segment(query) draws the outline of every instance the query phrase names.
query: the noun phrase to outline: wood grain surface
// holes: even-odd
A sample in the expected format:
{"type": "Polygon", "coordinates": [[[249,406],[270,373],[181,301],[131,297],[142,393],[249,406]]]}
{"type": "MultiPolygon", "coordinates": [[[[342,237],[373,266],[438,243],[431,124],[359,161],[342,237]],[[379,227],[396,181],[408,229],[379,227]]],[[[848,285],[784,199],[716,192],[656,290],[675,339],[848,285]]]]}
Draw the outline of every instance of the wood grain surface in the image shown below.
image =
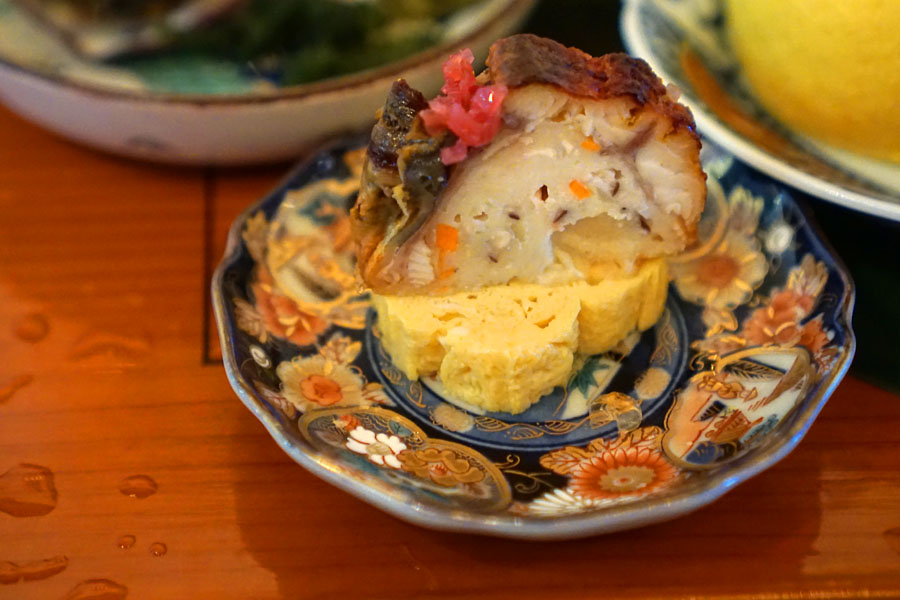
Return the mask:
{"type": "Polygon", "coordinates": [[[81,584],[80,598],[310,598],[583,598],[587,597],[716,598],[900,598],[900,398],[848,375],[797,450],[776,466],[739,487],[710,506],[672,522],[618,534],[570,542],[530,543],[434,532],[400,522],[315,478],[286,457],[229,388],[210,329],[207,278],[222,252],[227,226],[240,210],[271,188],[287,169],[286,165],[250,170],[177,169],[137,163],[96,153],[60,140],[0,109],[0,474],[0,509],[0,599],[59,599],[81,584]],[[121,480],[143,474],[155,480],[158,490],[142,500],[119,492],[121,480]],[[47,490],[47,475],[18,476],[21,463],[50,470],[57,498],[47,490]],[[35,504],[11,504],[2,497],[25,493],[35,504]],[[43,515],[14,517],[30,505],[43,515]],[[154,556],[153,543],[165,544],[165,554],[154,556]]]}

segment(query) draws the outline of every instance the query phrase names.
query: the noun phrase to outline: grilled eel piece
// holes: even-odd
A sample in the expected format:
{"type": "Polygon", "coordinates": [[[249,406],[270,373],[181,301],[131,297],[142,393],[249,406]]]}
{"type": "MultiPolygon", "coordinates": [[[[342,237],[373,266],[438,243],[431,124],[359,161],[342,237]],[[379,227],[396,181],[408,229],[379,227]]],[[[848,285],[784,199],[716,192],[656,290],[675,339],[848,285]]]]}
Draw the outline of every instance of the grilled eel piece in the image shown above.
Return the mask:
{"type": "Polygon", "coordinates": [[[547,39],[524,33],[503,39],[491,46],[486,70],[478,76],[478,84],[504,84],[509,92],[502,105],[502,125],[492,141],[470,150],[463,161],[446,167],[439,152],[457,140],[450,131],[429,137],[419,115],[428,105],[424,97],[401,80],[394,84],[371,135],[360,193],[351,213],[361,278],[375,293],[397,295],[442,294],[516,282],[556,284],[580,280],[591,282],[632,273],[649,259],[680,252],[696,238],[696,225],[705,203],[706,185],[699,158],[700,143],[690,111],[676,100],[644,61],[619,53],[596,57],[547,39]],[[452,233],[452,244],[441,243],[441,234],[452,233]]]}

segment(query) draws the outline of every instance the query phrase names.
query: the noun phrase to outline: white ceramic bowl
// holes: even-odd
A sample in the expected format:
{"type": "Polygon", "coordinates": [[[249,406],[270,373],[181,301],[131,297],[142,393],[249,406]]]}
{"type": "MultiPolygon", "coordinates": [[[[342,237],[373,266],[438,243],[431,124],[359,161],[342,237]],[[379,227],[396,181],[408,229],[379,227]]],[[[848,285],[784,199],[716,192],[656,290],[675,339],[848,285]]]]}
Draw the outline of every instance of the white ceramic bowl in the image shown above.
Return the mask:
{"type": "Polygon", "coordinates": [[[478,59],[483,59],[491,42],[515,30],[527,16],[535,0],[489,0],[466,21],[457,23],[445,42],[403,60],[370,70],[316,83],[236,94],[177,94],[148,91],[129,71],[84,62],[42,29],[15,12],[7,0],[0,0],[0,100],[16,113],[67,138],[105,151],[153,161],[184,164],[242,164],[291,159],[327,136],[362,129],[374,121],[374,111],[382,104],[392,82],[402,76],[418,89],[433,95],[441,85],[441,65],[450,53],[464,47],[471,48],[478,59]]]}

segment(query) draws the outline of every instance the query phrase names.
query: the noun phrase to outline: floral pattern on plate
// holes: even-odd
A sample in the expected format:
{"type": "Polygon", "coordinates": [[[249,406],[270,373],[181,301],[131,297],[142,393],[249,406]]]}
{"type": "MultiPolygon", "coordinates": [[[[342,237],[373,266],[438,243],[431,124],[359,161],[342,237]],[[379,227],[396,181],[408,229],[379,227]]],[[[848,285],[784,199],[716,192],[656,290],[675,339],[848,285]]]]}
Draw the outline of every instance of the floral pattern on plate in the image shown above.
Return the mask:
{"type": "Polygon", "coordinates": [[[299,429],[312,445],[329,453],[336,453],[348,466],[373,474],[387,482],[408,486],[444,505],[480,512],[502,510],[511,503],[511,493],[506,479],[497,467],[480,453],[466,446],[429,437],[423,430],[407,419],[394,412],[379,408],[339,409],[310,412],[299,421],[299,429]]]}
{"type": "Polygon", "coordinates": [[[552,472],[569,477],[566,486],[550,490],[528,504],[521,503],[509,509],[517,514],[549,517],[582,512],[618,503],[633,502],[644,496],[663,491],[680,477],[679,469],[672,465],[660,449],[661,429],[657,427],[648,427],[621,433],[613,440],[597,438],[585,448],[567,447],[543,455],[539,461],[542,466],[552,472]]]}
{"type": "Polygon", "coordinates": [[[438,381],[408,381],[378,343],[377,317],[355,284],[346,210],[354,198],[361,162],[358,138],[330,148],[296,171],[283,186],[239,219],[232,234],[230,252],[214,278],[214,296],[226,367],[238,393],[292,458],[326,479],[400,517],[428,526],[519,537],[573,537],[645,524],[697,508],[785,454],[796,444],[845,370],[854,349],[849,320],[853,292],[849,279],[784,188],[736,163],[730,155],[707,143],[701,159],[709,176],[709,195],[697,245],[670,262],[673,281],[664,315],[653,329],[630,338],[608,354],[582,357],[569,382],[521,415],[481,412],[445,396],[438,381]]]}

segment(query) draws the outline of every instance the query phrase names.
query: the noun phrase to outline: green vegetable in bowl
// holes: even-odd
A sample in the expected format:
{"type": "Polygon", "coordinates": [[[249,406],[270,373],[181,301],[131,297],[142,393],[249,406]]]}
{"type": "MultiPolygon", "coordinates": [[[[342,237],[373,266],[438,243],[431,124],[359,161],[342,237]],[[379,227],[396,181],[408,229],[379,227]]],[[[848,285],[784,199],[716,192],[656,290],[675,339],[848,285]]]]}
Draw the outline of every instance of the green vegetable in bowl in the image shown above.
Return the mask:
{"type": "Polygon", "coordinates": [[[128,63],[157,60],[162,55],[196,55],[211,56],[243,64],[282,85],[295,85],[324,79],[370,68],[399,59],[424,49],[440,41],[443,34],[442,19],[475,0],[253,0],[241,4],[224,18],[193,31],[174,34],[172,43],[154,54],[142,58],[128,57],[128,63]]]}
{"type": "Polygon", "coordinates": [[[84,59],[124,66],[139,74],[154,90],[187,92],[246,91],[241,86],[264,85],[263,79],[278,85],[297,85],[368,69],[406,57],[444,40],[446,24],[454,13],[481,0],[11,0],[36,17],[38,23],[51,29],[84,59]]]}

